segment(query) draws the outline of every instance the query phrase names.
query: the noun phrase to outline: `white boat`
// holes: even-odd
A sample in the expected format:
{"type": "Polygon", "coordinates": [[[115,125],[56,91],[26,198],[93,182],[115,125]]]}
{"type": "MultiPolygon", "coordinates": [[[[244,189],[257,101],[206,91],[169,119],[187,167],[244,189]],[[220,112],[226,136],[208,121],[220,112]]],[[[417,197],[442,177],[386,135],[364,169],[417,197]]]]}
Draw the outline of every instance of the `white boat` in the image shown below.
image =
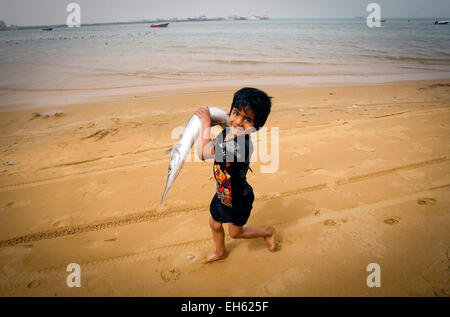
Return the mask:
{"type": "Polygon", "coordinates": [[[246,19],[249,20],[267,20],[270,18],[266,15],[260,15],[262,16],[257,15],[253,15],[251,16],[247,16],[246,19]]]}

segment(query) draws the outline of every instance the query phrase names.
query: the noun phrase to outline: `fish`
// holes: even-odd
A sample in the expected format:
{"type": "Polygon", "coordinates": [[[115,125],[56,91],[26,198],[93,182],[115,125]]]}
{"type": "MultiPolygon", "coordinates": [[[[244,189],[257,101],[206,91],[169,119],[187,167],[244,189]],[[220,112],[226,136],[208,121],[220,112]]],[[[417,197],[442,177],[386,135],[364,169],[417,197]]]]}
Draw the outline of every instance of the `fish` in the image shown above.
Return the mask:
{"type": "MultiPolygon", "coordinates": [[[[165,188],[161,200],[162,205],[169,189],[172,185],[180,172],[184,163],[200,133],[201,129],[201,119],[194,113],[189,120],[176,144],[165,152],[165,154],[172,153],[168,169],[168,175],[165,188]]],[[[211,123],[212,126],[219,125],[223,128],[229,127],[229,115],[224,111],[216,107],[209,106],[208,108],[210,113],[211,123]]]]}

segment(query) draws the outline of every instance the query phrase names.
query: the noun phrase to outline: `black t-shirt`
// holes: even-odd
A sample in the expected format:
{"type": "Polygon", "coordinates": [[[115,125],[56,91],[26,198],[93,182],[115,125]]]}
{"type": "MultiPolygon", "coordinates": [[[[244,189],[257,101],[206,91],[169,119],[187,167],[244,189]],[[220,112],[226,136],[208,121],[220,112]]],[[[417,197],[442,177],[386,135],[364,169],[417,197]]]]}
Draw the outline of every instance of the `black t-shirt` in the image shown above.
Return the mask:
{"type": "Polygon", "coordinates": [[[216,182],[216,188],[217,196],[224,205],[233,208],[244,208],[253,203],[251,197],[253,193],[251,186],[246,182],[246,175],[249,168],[250,160],[253,150],[251,139],[249,134],[245,134],[226,141],[224,140],[229,131],[228,127],[222,131],[213,141],[215,153],[215,159],[213,169],[214,175],[216,182]]]}

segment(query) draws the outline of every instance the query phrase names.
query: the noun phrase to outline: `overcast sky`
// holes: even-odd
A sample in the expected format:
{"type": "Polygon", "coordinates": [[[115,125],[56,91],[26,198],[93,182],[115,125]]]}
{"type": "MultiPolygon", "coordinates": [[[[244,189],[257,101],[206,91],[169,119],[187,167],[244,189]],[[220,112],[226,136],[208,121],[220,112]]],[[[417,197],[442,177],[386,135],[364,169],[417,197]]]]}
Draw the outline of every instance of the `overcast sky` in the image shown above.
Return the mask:
{"type": "Polygon", "coordinates": [[[233,15],[267,15],[271,18],[352,18],[356,16],[367,16],[366,5],[372,2],[380,4],[382,17],[424,17],[435,18],[450,17],[450,0],[380,0],[376,1],[352,0],[200,0],[51,0],[0,0],[0,20],[4,20],[7,25],[40,25],[65,24],[67,15],[66,6],[71,2],[77,2],[81,7],[81,23],[112,22],[130,21],[134,20],[177,17],[184,18],[205,15],[209,17],[215,17],[233,15]]]}

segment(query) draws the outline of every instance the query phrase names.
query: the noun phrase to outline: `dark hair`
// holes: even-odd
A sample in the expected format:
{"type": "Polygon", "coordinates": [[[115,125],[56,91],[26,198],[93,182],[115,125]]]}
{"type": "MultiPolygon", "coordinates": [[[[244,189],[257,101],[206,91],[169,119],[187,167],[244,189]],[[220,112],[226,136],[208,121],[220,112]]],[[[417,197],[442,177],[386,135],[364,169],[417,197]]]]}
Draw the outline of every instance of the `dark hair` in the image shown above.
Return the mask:
{"type": "Polygon", "coordinates": [[[253,111],[255,115],[254,122],[254,126],[257,131],[262,127],[263,127],[266,121],[271,110],[271,98],[264,92],[258,89],[245,87],[237,91],[234,95],[232,104],[230,109],[229,116],[233,108],[237,108],[239,110],[248,107],[253,111]]]}

